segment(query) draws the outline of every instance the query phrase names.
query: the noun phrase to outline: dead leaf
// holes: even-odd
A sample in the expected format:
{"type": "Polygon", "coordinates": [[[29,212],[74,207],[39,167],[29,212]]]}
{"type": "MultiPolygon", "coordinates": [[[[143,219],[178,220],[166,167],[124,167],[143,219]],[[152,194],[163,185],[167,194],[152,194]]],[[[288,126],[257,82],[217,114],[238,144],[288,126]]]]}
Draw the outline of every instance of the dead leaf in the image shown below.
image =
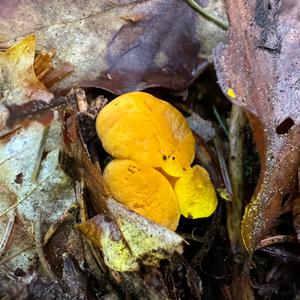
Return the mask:
{"type": "MultiPolygon", "coordinates": [[[[105,100],[106,99],[99,99],[95,101],[95,107],[93,104],[89,106],[83,90],[76,90],[77,105],[75,102],[74,108],[70,103],[66,111],[65,109],[62,116],[63,120],[64,134],[68,149],[64,148],[65,152],[61,156],[61,162],[65,167],[66,171],[77,180],[82,180],[85,184],[87,195],[89,202],[93,207],[94,211],[99,214],[107,211],[106,203],[107,195],[103,182],[101,171],[95,150],[101,147],[97,143],[95,127],[95,119],[105,100]],[[76,114],[77,106],[80,112],[76,114]]],[[[138,298],[148,297],[150,295],[150,299],[161,299],[164,291],[158,291],[153,287],[145,284],[140,272],[126,272],[120,273],[107,268],[108,280],[117,285],[126,293],[133,294],[138,298]]],[[[75,97],[75,91],[72,91],[69,98],[75,97]]]]}
{"type": "MultiPolygon", "coordinates": [[[[0,260],[0,277],[8,271],[13,272],[16,268],[20,268],[26,271],[32,265],[35,254],[34,238],[31,228],[32,222],[36,221],[36,214],[39,207],[43,209],[43,213],[46,217],[42,225],[47,228],[61,216],[67,207],[74,202],[75,194],[72,181],[62,170],[59,164],[59,152],[61,141],[60,125],[57,120],[52,122],[47,143],[45,147],[45,151],[46,155],[42,162],[37,183],[32,180],[32,174],[34,169],[39,148],[39,144],[43,131],[43,126],[37,123],[33,123],[26,128],[22,128],[7,136],[0,139],[0,236],[4,234],[8,221],[7,215],[3,213],[12,206],[16,205],[16,219],[7,250],[0,260]],[[22,183],[16,180],[22,173],[22,183]]],[[[63,238],[67,238],[68,231],[63,238]]],[[[51,251],[57,251],[57,248],[53,249],[51,251]]]]}
{"type": "Polygon", "coordinates": [[[172,231],[155,223],[136,213],[131,211],[121,204],[110,198],[106,201],[109,214],[114,220],[109,220],[103,215],[97,215],[85,223],[77,226],[96,246],[102,249],[105,263],[111,268],[116,271],[122,272],[129,271],[139,271],[140,265],[159,266],[160,259],[166,259],[175,251],[183,253],[182,244],[184,240],[178,235],[172,231]]]}
{"type": "Polygon", "coordinates": [[[53,94],[48,91],[47,87],[60,80],[72,71],[73,67],[69,64],[63,64],[59,69],[54,69],[51,60],[52,56],[51,52],[45,53],[40,53],[35,60],[35,53],[36,39],[34,35],[30,35],[18,43],[10,47],[4,52],[0,52],[0,137],[10,131],[6,126],[11,128],[19,121],[25,121],[23,125],[28,125],[30,117],[37,109],[40,113],[35,115],[35,119],[45,125],[49,125],[53,117],[53,113],[50,109],[42,111],[45,106],[47,107],[53,98],[53,94]],[[28,118],[19,118],[24,115],[28,118]],[[9,115],[14,121],[10,120],[9,115]]]}
{"type": "Polygon", "coordinates": [[[165,258],[165,253],[171,253],[176,250],[181,253],[181,248],[182,238],[175,233],[149,220],[142,216],[131,211],[121,204],[108,197],[103,181],[101,170],[97,160],[92,161],[93,147],[92,140],[95,140],[95,126],[89,134],[90,139],[85,134],[84,130],[81,130],[82,126],[78,126],[79,123],[88,125],[90,121],[95,122],[98,111],[93,114],[86,111],[88,102],[83,91],[78,89],[76,94],[78,105],[82,109],[77,115],[71,107],[65,113],[67,118],[65,120],[65,131],[71,152],[68,150],[69,156],[65,156],[66,162],[70,169],[72,175],[84,181],[87,190],[89,194],[89,200],[95,211],[100,214],[79,226],[79,229],[89,237],[102,251],[107,265],[114,270],[123,271],[129,271],[138,270],[140,266],[140,261],[144,261],[144,265],[157,265],[160,259],[165,258]],[[75,135],[68,136],[68,127],[74,127],[71,123],[75,123],[75,135]]]}
{"type": "Polygon", "coordinates": [[[38,49],[56,49],[56,62],[68,61],[75,66],[75,71],[55,88],[66,90],[78,83],[82,85],[100,87],[118,94],[128,91],[145,89],[153,86],[179,90],[183,90],[196,78],[206,65],[204,58],[210,58],[212,47],[223,40],[224,32],[214,24],[210,23],[189,6],[185,1],[171,0],[125,1],[118,0],[92,1],[64,1],[53,3],[43,0],[33,1],[26,0],[22,1],[0,1],[0,30],[1,34],[0,47],[35,31],[38,43],[38,49]],[[203,38],[204,44],[200,45],[203,38]]]}
{"type": "Polygon", "coordinates": [[[220,45],[215,52],[215,63],[220,84],[224,92],[233,103],[245,108],[252,126],[261,161],[261,171],[260,178],[251,202],[246,210],[242,226],[242,233],[245,245],[252,252],[266,234],[276,219],[280,215],[282,206],[288,194],[293,192],[300,160],[299,148],[300,144],[300,107],[299,103],[300,95],[299,91],[300,75],[300,37],[298,33],[300,29],[299,13],[300,2],[296,0],[288,1],[259,1],[227,0],[226,4],[230,22],[227,45],[220,45]]]}
{"type": "Polygon", "coordinates": [[[42,100],[47,102],[54,96],[48,92],[46,88],[37,78],[33,67],[35,51],[35,37],[32,35],[13,46],[4,52],[0,52],[0,72],[1,76],[0,81],[1,82],[0,89],[1,102],[5,102],[6,105],[10,105],[22,102],[27,102],[30,100],[42,100]]]}
{"type": "Polygon", "coordinates": [[[53,57],[55,53],[55,49],[53,49],[47,52],[43,50],[38,54],[35,60],[33,65],[35,73],[38,79],[48,88],[49,88],[56,83],[72,72],[74,68],[71,64],[67,63],[63,63],[58,69],[54,69],[54,67],[52,61],[53,57]]]}
{"type": "Polygon", "coordinates": [[[298,196],[294,199],[293,214],[294,216],[293,223],[297,236],[299,242],[300,240],[300,197],[298,193],[298,196]]]}

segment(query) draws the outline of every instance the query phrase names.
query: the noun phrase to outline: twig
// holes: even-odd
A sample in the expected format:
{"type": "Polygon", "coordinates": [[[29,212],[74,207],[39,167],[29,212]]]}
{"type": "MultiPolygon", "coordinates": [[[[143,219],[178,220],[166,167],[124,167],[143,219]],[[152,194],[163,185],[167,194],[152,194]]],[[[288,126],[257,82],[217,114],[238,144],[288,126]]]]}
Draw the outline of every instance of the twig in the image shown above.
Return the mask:
{"type": "Polygon", "coordinates": [[[232,264],[232,275],[231,291],[232,295],[240,295],[240,299],[254,299],[249,270],[249,263],[241,237],[241,230],[240,226],[242,218],[244,194],[243,158],[245,134],[246,116],[243,110],[238,106],[233,104],[230,117],[229,136],[229,146],[230,150],[229,157],[229,169],[233,192],[232,201],[227,203],[227,228],[230,241],[233,259],[232,264]]]}
{"type": "Polygon", "coordinates": [[[233,104],[230,118],[229,141],[230,154],[229,161],[229,170],[233,193],[232,202],[228,204],[227,209],[227,223],[228,231],[231,243],[233,254],[238,253],[243,249],[243,244],[241,240],[240,227],[242,217],[244,194],[243,158],[244,148],[245,133],[246,117],[244,111],[239,107],[233,104]]]}
{"type": "Polygon", "coordinates": [[[74,216],[74,210],[77,210],[79,206],[77,205],[79,204],[74,203],[64,211],[63,215],[56,221],[52,224],[46,233],[45,233],[43,241],[43,246],[45,246],[53,236],[61,225],[65,222],[73,218],[74,216]]]}
{"type": "Polygon", "coordinates": [[[213,110],[214,114],[218,121],[225,134],[227,137],[228,139],[229,137],[229,133],[227,125],[225,124],[220,115],[215,106],[213,106],[213,110]]]}
{"type": "Polygon", "coordinates": [[[296,237],[285,235],[276,235],[278,236],[274,236],[263,239],[260,243],[256,250],[262,248],[267,247],[274,244],[281,243],[289,242],[290,243],[297,243],[298,239],[296,237]]]}
{"type": "Polygon", "coordinates": [[[45,126],[43,129],[42,136],[40,142],[39,148],[36,160],[32,174],[32,181],[36,182],[40,171],[42,159],[44,151],[45,146],[47,141],[50,126],[45,126]]]}
{"type": "Polygon", "coordinates": [[[3,254],[4,255],[6,248],[10,239],[13,227],[15,221],[15,217],[16,217],[15,211],[13,211],[10,217],[5,231],[1,242],[0,243],[0,258],[3,254]]]}
{"type": "Polygon", "coordinates": [[[77,203],[79,205],[80,211],[80,218],[82,223],[87,221],[88,218],[86,204],[83,195],[84,184],[82,180],[80,182],[78,181],[75,182],[75,191],[77,203]]]}
{"type": "Polygon", "coordinates": [[[44,255],[43,250],[43,246],[41,240],[41,229],[42,215],[40,207],[38,210],[38,215],[36,221],[34,225],[35,239],[35,243],[36,249],[39,259],[39,261],[44,270],[46,275],[53,281],[61,285],[61,283],[60,281],[53,272],[50,267],[44,255]]]}
{"type": "Polygon", "coordinates": [[[218,133],[217,133],[215,137],[213,139],[214,144],[217,154],[219,162],[222,175],[225,186],[227,191],[230,196],[232,196],[233,192],[232,189],[231,180],[230,180],[228,172],[226,163],[223,152],[221,146],[221,142],[218,133]]]}
{"type": "Polygon", "coordinates": [[[214,22],[217,25],[222,29],[224,30],[228,30],[229,26],[228,26],[227,22],[226,22],[219,18],[207,12],[194,0],[186,0],[187,3],[195,9],[203,16],[210,21],[214,22]]]}
{"type": "Polygon", "coordinates": [[[186,233],[177,233],[185,239],[190,240],[201,243],[204,243],[205,242],[205,238],[194,234],[195,229],[196,229],[198,228],[194,228],[191,233],[192,234],[186,233]]]}
{"type": "MultiPolygon", "coordinates": [[[[84,250],[85,259],[95,275],[99,278],[103,278],[104,274],[106,273],[106,269],[102,258],[99,253],[99,250],[94,247],[90,240],[84,237],[83,237],[82,241],[84,250]]],[[[83,196],[83,192],[84,184],[82,180],[80,182],[78,181],[75,182],[75,189],[77,202],[79,206],[80,210],[80,218],[82,223],[86,222],[88,219],[87,209],[85,200],[83,196]]]]}

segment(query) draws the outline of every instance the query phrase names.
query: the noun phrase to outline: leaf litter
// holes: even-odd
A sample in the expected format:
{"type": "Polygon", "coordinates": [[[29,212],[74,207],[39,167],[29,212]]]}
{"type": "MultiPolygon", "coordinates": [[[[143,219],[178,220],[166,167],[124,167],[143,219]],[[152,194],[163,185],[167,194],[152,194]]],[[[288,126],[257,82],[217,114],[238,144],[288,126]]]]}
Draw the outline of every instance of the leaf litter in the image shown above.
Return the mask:
{"type": "MultiPolygon", "coordinates": [[[[0,42],[1,93],[0,108],[0,219],[1,247],[0,298],[7,299],[92,299],[99,295],[116,299],[126,296],[141,299],[233,299],[239,296],[251,298],[280,295],[282,299],[289,299],[299,293],[290,263],[297,263],[298,235],[297,181],[295,175],[299,169],[297,136],[297,55],[292,43],[298,43],[294,31],[299,22],[295,16],[299,5],[290,0],[281,4],[264,1],[259,4],[224,1],[230,24],[228,32],[192,9],[196,1],[119,1],[87,2],[83,8],[81,2],[61,2],[56,5],[41,1],[1,1],[0,42]],[[194,132],[197,152],[192,166],[199,164],[207,170],[219,196],[218,207],[212,217],[192,220],[182,217],[175,233],[132,211],[109,197],[101,173],[112,159],[104,150],[96,134],[95,123],[99,111],[116,96],[125,92],[145,89],[158,98],[167,100],[182,111],[194,132]],[[260,156],[261,172],[255,193],[249,182],[255,182],[257,178],[247,178],[256,164],[252,133],[260,156]],[[219,82],[225,96],[234,103],[233,109],[217,87],[215,73],[211,66],[213,48],[226,37],[228,46],[218,46],[214,52],[214,61],[219,82]],[[12,68],[13,56],[8,54],[26,44],[30,52],[19,51],[19,66],[12,68]],[[248,128],[241,109],[236,104],[245,109],[253,131],[248,128]],[[241,229],[240,224],[244,209],[252,195],[253,199],[246,210],[241,229]],[[265,72],[258,62],[275,72],[265,72]]],[[[201,1],[204,10],[217,17],[226,20],[222,3],[201,1]]]]}

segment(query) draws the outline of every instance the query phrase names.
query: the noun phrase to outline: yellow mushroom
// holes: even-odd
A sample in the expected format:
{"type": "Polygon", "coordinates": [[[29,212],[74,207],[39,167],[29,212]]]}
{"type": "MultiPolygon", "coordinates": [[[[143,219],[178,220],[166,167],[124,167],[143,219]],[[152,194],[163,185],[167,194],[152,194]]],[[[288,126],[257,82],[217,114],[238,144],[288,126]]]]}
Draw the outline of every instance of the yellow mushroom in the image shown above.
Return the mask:
{"type": "Polygon", "coordinates": [[[166,173],[172,176],[179,177],[183,175],[193,161],[195,153],[195,143],[193,135],[184,117],[178,110],[168,103],[144,92],[132,92],[119,96],[103,108],[99,114],[96,121],[96,129],[99,137],[105,150],[115,158],[130,159],[134,160],[145,165],[163,169],[166,173]]]}
{"type": "Polygon", "coordinates": [[[172,230],[176,230],[179,220],[180,215],[176,195],[171,185],[165,177],[158,171],[153,168],[138,163],[132,160],[122,159],[115,159],[106,166],[103,174],[104,182],[114,199],[136,212],[159,224],[172,230]]]}
{"type": "Polygon", "coordinates": [[[176,182],[175,187],[175,191],[177,196],[180,213],[185,217],[194,219],[197,218],[201,218],[210,216],[215,210],[217,205],[217,197],[213,186],[208,173],[204,168],[198,165],[196,165],[189,169],[184,176],[180,177],[176,182]]]}

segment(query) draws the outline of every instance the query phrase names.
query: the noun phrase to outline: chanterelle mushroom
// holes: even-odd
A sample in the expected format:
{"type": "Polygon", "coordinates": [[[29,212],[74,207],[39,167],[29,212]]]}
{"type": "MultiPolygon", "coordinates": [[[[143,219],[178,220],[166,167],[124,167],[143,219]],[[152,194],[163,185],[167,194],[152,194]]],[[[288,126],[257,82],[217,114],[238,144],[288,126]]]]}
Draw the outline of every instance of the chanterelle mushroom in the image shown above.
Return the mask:
{"type": "Polygon", "coordinates": [[[183,115],[175,108],[167,102],[156,98],[148,93],[140,92],[132,92],[119,96],[103,108],[99,114],[96,121],[96,129],[99,137],[105,150],[115,158],[131,159],[148,166],[156,167],[160,167],[168,174],[172,176],[179,177],[183,175],[193,161],[195,153],[195,143],[193,135],[183,115]]]}
{"type": "Polygon", "coordinates": [[[161,225],[173,230],[176,230],[179,220],[180,214],[178,209],[178,205],[176,195],[169,181],[158,171],[153,168],[138,163],[132,160],[120,159],[115,159],[106,166],[103,176],[105,183],[109,191],[116,200],[136,212],[161,225]]]}
{"type": "Polygon", "coordinates": [[[217,198],[216,193],[210,179],[208,172],[202,167],[198,165],[193,166],[195,167],[190,168],[186,174],[178,179],[175,185],[175,191],[177,196],[180,213],[184,216],[188,218],[201,218],[210,216],[215,210],[217,205],[217,198]]]}
{"type": "Polygon", "coordinates": [[[188,218],[199,218],[211,216],[217,205],[217,199],[215,191],[208,174],[205,169],[197,165],[191,168],[195,153],[195,143],[192,132],[182,114],[170,104],[151,95],[143,92],[131,92],[118,97],[103,108],[96,119],[96,130],[105,150],[115,158],[104,170],[104,182],[114,198],[129,208],[155,222],[171,229],[176,230],[180,213],[188,218]]]}

